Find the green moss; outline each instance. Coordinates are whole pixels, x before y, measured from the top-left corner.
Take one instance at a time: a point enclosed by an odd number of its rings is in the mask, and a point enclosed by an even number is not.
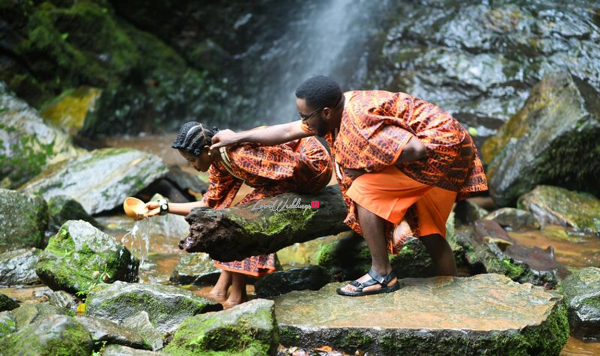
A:
[[[40,173],[46,166],[49,156],[53,155],[54,151],[54,143],[47,144],[43,144],[34,136],[21,136],[20,141],[12,144],[6,152],[11,153],[8,155],[0,152],[0,173],[2,177],[8,177],[11,182],[10,187],[17,187],[23,184]],[[0,123],[0,131],[5,131],[9,133],[14,132],[14,129]]]
[[[229,217],[234,221],[240,225],[248,234],[257,234],[274,235],[282,233],[284,231],[291,234],[304,229],[306,225],[316,213],[316,209],[308,209],[305,214],[304,209],[283,209],[283,210],[274,212],[274,213],[265,219],[261,216],[260,218],[253,220],[249,220],[232,215]]]
[[[296,345],[298,341],[299,341],[301,337],[299,333],[296,332],[293,328],[287,327],[280,327],[279,330],[279,334],[281,339],[281,343],[285,345]]]
[[[365,334],[359,331],[349,331],[343,338],[340,342],[341,347],[345,349],[350,350],[354,349],[355,350],[359,349],[361,350],[365,350],[369,349],[374,340],[371,336]]]

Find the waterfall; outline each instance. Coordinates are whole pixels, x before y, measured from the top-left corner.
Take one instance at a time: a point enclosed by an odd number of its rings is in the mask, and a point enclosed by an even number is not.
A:
[[[321,74],[333,77],[342,86],[342,90],[348,90],[350,84],[363,84],[367,69],[368,49],[372,42],[369,36],[378,25],[377,16],[385,7],[382,2],[363,0],[333,0],[310,2],[297,11],[290,11],[291,18],[281,37],[272,42],[269,48],[258,56],[263,77],[260,85],[256,89],[256,99],[253,106],[260,109],[258,123],[274,124],[292,121],[298,117],[295,105],[295,89],[303,81],[312,76]]]

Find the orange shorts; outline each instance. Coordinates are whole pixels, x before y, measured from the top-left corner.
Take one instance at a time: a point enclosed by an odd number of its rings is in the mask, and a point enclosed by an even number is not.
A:
[[[415,204],[420,236],[425,236],[433,234],[439,234],[446,238],[446,222],[451,212],[458,193],[423,184],[412,179],[393,166],[390,166],[381,172],[363,174],[354,181],[346,194],[351,199],[360,206],[395,225],[400,224],[409,208]]]

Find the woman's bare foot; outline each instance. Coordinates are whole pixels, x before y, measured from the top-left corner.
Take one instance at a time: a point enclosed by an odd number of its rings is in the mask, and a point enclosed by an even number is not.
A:
[[[248,301],[248,298],[246,290],[246,275],[239,273],[232,273],[232,282],[229,296],[223,304],[224,308],[229,308],[242,303]]]
[[[209,297],[221,302],[227,299],[228,290],[232,282],[232,273],[228,271],[222,271],[218,281],[212,289],[208,294]]]

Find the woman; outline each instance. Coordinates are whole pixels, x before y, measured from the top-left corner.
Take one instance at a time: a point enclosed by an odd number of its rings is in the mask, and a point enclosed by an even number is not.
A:
[[[180,215],[186,215],[195,207],[208,207],[216,209],[229,208],[243,182],[254,189],[238,203],[245,204],[264,198],[288,192],[307,193],[314,193],[325,187],[331,179],[332,171],[330,157],[323,145],[314,136],[274,146],[265,146],[257,144],[241,144],[210,151],[212,138],[218,130],[209,129],[197,122],[188,122],[182,126],[177,137],[172,145],[196,170],[204,172],[209,171],[209,189],[200,202],[165,204],[160,210],[158,202],[149,202],[147,206],[154,216],[159,210]],[[210,293],[213,297],[225,299],[230,286],[229,295],[224,304],[228,307],[247,301],[246,288],[246,280],[248,275],[259,277],[275,270],[275,254],[250,257],[242,261],[226,262],[216,262],[216,266],[223,270],[217,283]]]

